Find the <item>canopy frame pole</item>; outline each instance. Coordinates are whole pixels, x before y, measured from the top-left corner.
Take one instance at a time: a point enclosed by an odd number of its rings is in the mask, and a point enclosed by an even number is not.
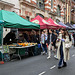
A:
[[[1,32],[2,40],[2,51],[4,51],[3,44],[3,24],[1,24],[2,34]],[[3,52],[2,54],[2,62],[3,60]]]
[[[40,39],[41,35],[41,29],[39,29],[39,39],[41,43],[41,37]]]

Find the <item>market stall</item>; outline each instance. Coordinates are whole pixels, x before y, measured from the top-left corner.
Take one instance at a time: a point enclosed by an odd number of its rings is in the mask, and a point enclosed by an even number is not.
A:
[[[57,23],[59,24],[66,27],[66,29],[70,29],[72,28],[68,26],[61,22]]]
[[[16,45],[9,45],[9,48],[12,49],[16,49],[15,53],[13,53],[13,55],[17,55],[20,59],[21,61],[21,56],[24,56],[26,54],[24,53],[28,51],[25,50],[29,50],[28,49],[33,47],[34,49],[35,47],[37,44],[38,43],[19,43]],[[35,55],[33,51],[34,50],[31,51],[33,55]],[[17,45],[18,45],[18,46],[17,47]]]
[[[68,22],[65,24],[71,28],[69,29],[73,29],[72,25]]]
[[[55,24],[48,22],[38,15],[39,16],[37,16],[33,19],[30,21],[32,22],[40,25],[40,29],[56,29],[60,26],[55,25]]]
[[[50,18],[46,21],[50,24],[55,26],[53,27],[56,27],[56,29],[63,28],[65,28],[65,26],[62,26],[56,23],[53,19]]]
[[[72,26],[75,31],[75,24],[72,25]]]
[[[4,21],[0,20],[0,55],[2,62],[3,60],[3,56],[2,52],[3,53],[2,48],[1,44],[2,46],[2,37],[1,39],[3,30],[2,27],[3,22]]]
[[[3,20],[4,21],[4,24],[2,24],[2,26],[3,28],[25,28],[26,29],[27,28],[27,29],[40,29],[40,25],[28,21],[19,16],[20,16],[13,12],[5,11],[5,10],[0,10],[0,20]],[[32,45],[29,45],[26,43],[26,45],[24,45],[25,43],[23,44],[23,43],[22,44],[18,44],[19,42],[17,42],[15,44],[14,43],[11,43],[11,45],[7,45],[6,43],[5,46],[8,46],[9,48],[13,48],[14,49],[14,48],[18,48],[18,51],[20,51],[20,48],[26,48],[30,46],[31,47]],[[4,46],[2,42],[2,50],[4,52]],[[37,44],[33,44],[35,47]],[[3,40],[3,36],[2,36],[2,40]],[[11,42],[11,39],[10,39]],[[6,52],[7,53],[8,51]],[[7,39],[8,40],[8,39]],[[32,44],[32,43],[31,44]],[[16,44],[16,45],[15,45]],[[23,45],[22,44],[23,44]],[[11,49],[10,49],[11,50]]]

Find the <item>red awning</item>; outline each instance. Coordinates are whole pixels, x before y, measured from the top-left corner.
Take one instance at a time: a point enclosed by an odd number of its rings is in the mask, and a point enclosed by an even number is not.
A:
[[[56,26],[53,24],[48,23],[48,22],[38,15],[39,16],[36,16],[33,20],[32,18],[31,22],[36,23],[40,25],[40,29],[56,29]]]
[[[55,26],[56,28],[57,26],[57,30],[58,29],[62,27],[64,28],[66,27],[58,24],[50,18],[47,20],[48,23]]]

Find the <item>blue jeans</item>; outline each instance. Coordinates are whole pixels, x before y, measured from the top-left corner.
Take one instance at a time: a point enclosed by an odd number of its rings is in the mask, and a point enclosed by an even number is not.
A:
[[[61,66],[64,61],[63,50],[63,46],[61,44],[60,49],[60,58],[58,66],[61,67]]]
[[[42,44],[42,48],[44,52],[45,51],[47,54],[47,45],[46,44]]]

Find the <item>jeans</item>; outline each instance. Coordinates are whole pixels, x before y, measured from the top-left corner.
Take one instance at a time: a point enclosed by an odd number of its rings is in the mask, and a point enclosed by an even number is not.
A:
[[[63,46],[61,44],[60,49],[60,58],[58,66],[61,67],[63,63],[63,65],[66,65],[66,62],[64,62],[64,58],[63,51]]]
[[[47,54],[47,45],[46,44],[42,44],[43,52],[44,50]]]

